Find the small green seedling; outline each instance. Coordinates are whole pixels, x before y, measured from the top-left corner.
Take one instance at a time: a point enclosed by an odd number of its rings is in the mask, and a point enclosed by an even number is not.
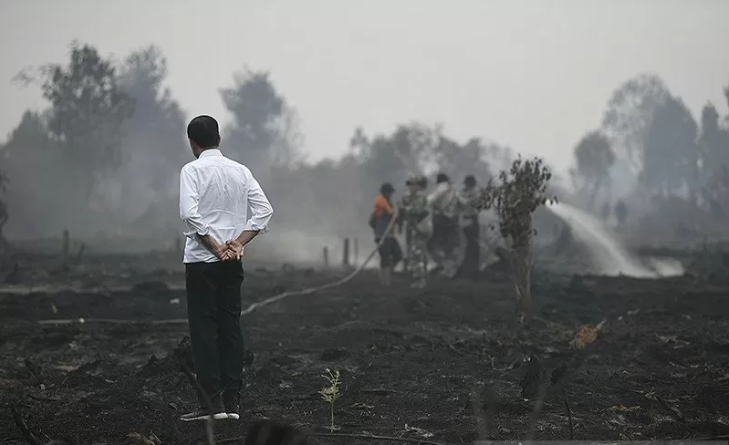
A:
[[[334,411],[335,404],[341,394],[339,388],[341,384],[340,377],[340,372],[336,369],[333,373],[330,369],[326,369],[324,374],[321,377],[327,380],[329,386],[324,388],[319,391],[323,401],[329,404],[330,414],[330,431],[333,432],[336,428],[335,424]]]

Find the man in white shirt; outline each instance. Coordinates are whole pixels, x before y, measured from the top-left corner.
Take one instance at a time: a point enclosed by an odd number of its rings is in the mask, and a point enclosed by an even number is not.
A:
[[[198,116],[188,124],[187,133],[195,159],[182,168],[180,176],[180,215],[186,227],[184,259],[186,278],[187,306],[193,361],[198,382],[204,393],[198,390],[200,409],[182,416],[181,420],[189,421],[206,419],[211,416],[216,419],[239,419],[239,403],[242,384],[243,342],[239,319],[241,312],[241,287],[243,279],[242,257],[244,246],[260,233],[266,232],[273,210],[264,192],[247,167],[225,157],[218,148],[220,143],[218,122],[210,116]],[[247,212],[249,207],[252,214],[249,219]]]

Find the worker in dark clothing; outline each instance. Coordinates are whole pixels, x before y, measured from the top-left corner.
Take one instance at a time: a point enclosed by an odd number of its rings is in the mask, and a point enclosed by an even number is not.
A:
[[[480,271],[480,227],[478,219],[478,211],[474,205],[477,198],[478,191],[476,187],[477,183],[474,175],[467,175],[464,180],[464,188],[460,191],[459,198],[459,204],[461,209],[462,223],[462,229],[466,243],[463,260],[460,267],[459,275],[464,276],[472,276]]]
[[[437,176],[435,189],[428,197],[428,205],[432,207],[433,234],[428,243],[428,249],[431,257],[437,265],[437,269],[451,279],[457,272],[460,245],[459,214],[459,197],[456,188],[452,186],[449,177],[441,172]]]

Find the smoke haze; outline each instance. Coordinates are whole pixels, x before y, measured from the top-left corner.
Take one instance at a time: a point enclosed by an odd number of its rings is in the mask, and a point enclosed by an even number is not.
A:
[[[726,87],[729,82],[729,60],[723,47],[729,36],[725,23],[729,4],[720,0],[699,2],[649,1],[635,3],[556,1],[548,7],[539,1],[373,2],[368,3],[218,0],[202,11],[192,4],[161,0],[152,7],[137,0],[118,5],[80,0],[65,2],[8,0],[1,7],[8,24],[0,30],[0,93],[0,134],[8,134],[0,147],[0,169],[8,181],[3,196],[10,217],[2,233],[10,239],[56,238],[65,227],[82,239],[146,239],[141,248],[171,248],[181,231],[176,202],[179,168],[192,158],[185,136],[185,124],[196,114],[212,114],[224,127],[222,148],[227,155],[250,166],[276,208],[272,234],[257,242],[255,251],[293,260],[319,259],[323,244],[338,250],[343,237],[357,237],[364,248],[373,242],[365,221],[380,183],[390,181],[402,192],[408,174],[446,171],[459,185],[465,175],[474,173],[483,184],[518,154],[543,156],[558,174],[552,185],[573,203],[599,215],[623,201],[636,228],[658,208],[671,217],[651,220],[671,232],[699,207],[712,222],[726,205],[715,169],[729,160]],[[53,68],[67,74],[65,81],[53,77]],[[666,204],[670,197],[679,197],[683,204]]]

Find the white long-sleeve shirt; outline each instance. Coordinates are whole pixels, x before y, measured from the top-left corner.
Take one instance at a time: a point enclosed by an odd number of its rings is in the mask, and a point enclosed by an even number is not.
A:
[[[180,171],[180,216],[186,227],[186,240],[183,263],[202,262],[215,262],[220,260],[203,245],[198,236],[210,235],[218,244],[237,238],[245,230],[257,230],[266,233],[273,209],[261,187],[247,167],[226,157],[217,149],[207,149],[200,154],[199,158],[188,163]],[[248,219],[248,207],[253,215]]]
[[[429,205],[431,205],[435,213],[439,213],[451,218],[457,216],[458,208],[458,195],[449,182],[443,182],[436,185],[435,189],[427,198]]]

